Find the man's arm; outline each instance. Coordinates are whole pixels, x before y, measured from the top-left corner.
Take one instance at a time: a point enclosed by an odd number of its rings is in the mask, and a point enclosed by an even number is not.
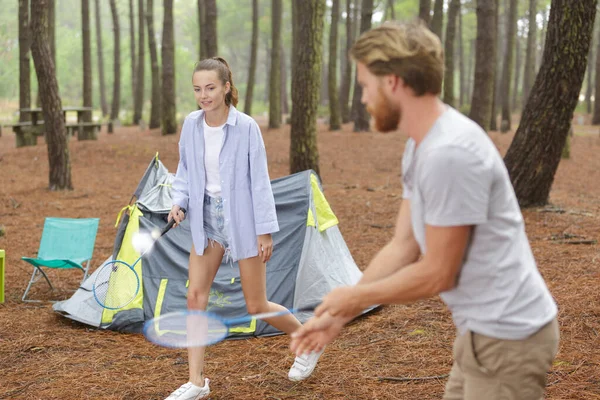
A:
[[[362,279],[357,283],[360,285],[386,278],[400,269],[416,261],[421,253],[419,247],[414,237],[411,224],[410,207],[410,201],[403,198],[397,218],[395,230],[393,238],[376,254],[365,270]]]

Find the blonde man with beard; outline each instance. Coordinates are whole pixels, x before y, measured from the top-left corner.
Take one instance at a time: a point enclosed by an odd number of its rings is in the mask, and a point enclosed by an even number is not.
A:
[[[371,261],[359,283],[351,287],[337,288],[325,297],[312,319],[293,335],[291,347],[297,354],[320,350],[337,336],[345,324],[370,305],[407,303],[439,295],[451,311],[457,332],[454,348],[454,361],[443,399],[447,400],[512,399],[538,400],[543,398],[547,372],[557,352],[559,339],[556,304],[537,268],[525,231],[523,218],[503,160],[491,140],[477,124],[439,100],[444,68],[443,50],[439,39],[421,22],[404,24],[386,24],[364,33],[353,46],[350,54],[357,64],[358,81],[362,87],[362,101],[374,119],[376,129],[382,132],[400,130],[409,136],[402,161],[403,196],[393,237]]]

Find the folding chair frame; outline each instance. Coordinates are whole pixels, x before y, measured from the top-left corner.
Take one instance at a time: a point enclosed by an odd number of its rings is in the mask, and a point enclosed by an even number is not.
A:
[[[33,272],[27,287],[22,297],[22,302],[42,302],[42,300],[26,299],[28,293],[33,284],[39,280],[42,276],[44,278],[50,287],[51,290],[54,291],[54,288],[52,284],[46,274],[41,267],[33,265]],[[82,279],[80,283],[81,285],[85,281],[88,276],[89,269],[91,260],[87,260],[85,264],[85,268],[81,267],[80,268],[84,274]],[[38,277],[38,271],[42,275]]]

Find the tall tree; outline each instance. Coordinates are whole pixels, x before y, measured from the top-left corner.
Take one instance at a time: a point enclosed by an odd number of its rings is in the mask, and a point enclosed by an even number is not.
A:
[[[173,0],[164,0],[163,30],[161,55],[162,61],[162,135],[177,133],[176,109],[175,102],[175,48],[174,31],[173,8]]]
[[[434,0],[434,5],[433,16],[431,22],[431,29],[442,41],[443,39],[442,32],[443,28],[444,6],[444,0]]]
[[[467,84],[466,80],[468,75],[466,74],[465,55],[465,43],[463,31],[463,16],[462,7],[459,1],[458,24],[458,40],[456,41],[458,45],[459,69],[459,107],[461,107],[465,104],[467,96]]]
[[[498,131],[497,121],[498,107],[501,102],[501,96],[502,92],[501,87],[502,81],[502,68],[498,66],[505,57],[506,45],[506,30],[505,30],[507,23],[505,22],[507,17],[508,3],[511,0],[505,0],[502,2],[498,1],[496,13],[496,30],[497,34],[496,51],[496,58],[497,62],[494,68],[494,78],[492,104],[490,126],[490,130],[494,131]],[[500,7],[501,3],[504,3],[502,18],[500,18]]]
[[[56,52],[56,7],[55,0],[48,0],[48,5],[46,9],[47,14],[47,32],[52,62],[54,63],[55,68],[55,72],[57,71]],[[37,106],[41,108],[41,101],[40,99],[41,95],[40,90],[42,90],[38,84],[38,94],[36,102]]]
[[[431,21],[431,0],[419,0],[419,18],[423,20],[427,25],[430,25]]]
[[[514,64],[513,85],[511,91],[511,96],[512,96],[510,104],[511,108],[511,112],[516,112],[518,108],[519,102],[519,92],[520,78],[522,75],[521,71],[522,61],[522,52],[521,45],[522,41],[517,29],[517,34],[515,40],[515,60]]]
[[[93,92],[92,85],[92,71],[91,48],[90,15],[89,0],[81,0],[82,30],[83,68],[83,107],[92,107],[92,96]],[[78,131],[78,140],[93,140],[97,139],[96,130],[85,126],[82,130]],[[92,122],[92,111],[87,111],[83,113],[83,122]]]
[[[328,83],[330,119],[330,130],[337,130],[341,129],[341,124],[340,107],[337,89],[337,51],[338,35],[339,5],[340,0],[333,0],[332,4],[329,43]]]
[[[293,2],[294,36],[294,64],[292,83],[292,103],[290,157],[290,174],[312,168],[319,175],[319,156],[317,144],[317,113],[319,98],[319,90],[322,59],[322,45],[324,25],[325,0],[306,0]]]
[[[289,114],[289,108],[290,110],[288,99],[288,88],[287,90],[288,84],[287,69],[286,56],[285,51],[283,43],[281,43],[280,48],[280,67],[281,85],[280,83],[281,91],[281,106],[282,114]]]
[[[395,20],[396,18],[395,9],[394,0],[387,0],[386,13],[389,7],[390,12],[390,16],[391,20]]]
[[[469,117],[476,122],[486,130],[489,129],[491,115],[493,90],[495,75],[496,51],[496,0],[478,0],[476,12],[477,14],[477,31],[474,80],[470,114],[469,112]]]
[[[199,27],[199,60],[202,60],[206,58],[207,47],[206,47],[204,42],[206,35],[205,31],[206,29],[206,20],[204,0],[198,0],[197,3],[198,25]]]
[[[281,109],[281,70],[280,66],[281,62],[281,30],[282,8],[282,0],[272,0],[271,15],[271,56],[270,60],[269,107],[269,129],[276,129],[280,127],[282,118]]]
[[[113,93],[110,117],[110,121],[108,132],[111,133],[114,125],[119,119],[120,100],[120,65],[121,67],[120,57],[121,53],[120,48],[120,30],[118,10],[117,11],[116,0],[109,0],[111,12],[113,28]]]
[[[524,207],[543,205],[547,203],[549,194],[567,137],[583,81],[596,12],[596,0],[582,0],[575,2],[568,0],[552,0],[547,32],[546,43],[541,66],[522,115],[521,123],[505,156],[505,162],[520,205]]]
[[[204,48],[203,52],[204,56],[203,58],[213,57],[218,55],[217,26],[217,15],[218,17],[216,0],[203,0],[204,10],[203,9],[204,23],[204,27],[202,39],[202,44]]]
[[[508,132],[511,128],[511,107],[510,103],[511,97],[511,80],[513,65],[517,24],[517,14],[518,4],[517,0],[510,0],[507,22],[507,31],[506,54],[504,60],[501,91],[502,106],[501,132]]]
[[[31,26],[32,40],[31,49],[39,85],[44,89],[40,91],[40,99],[43,111],[46,130],[46,139],[48,151],[49,173],[49,190],[59,190],[72,189],[70,158],[64,121],[62,113],[62,105],[57,82],[54,63],[52,57],[48,32],[48,14],[49,0],[36,0],[36,6],[31,8]]]
[[[135,47],[135,26],[134,9],[134,5],[133,0],[129,0],[129,22],[130,44],[131,66],[131,84],[132,94],[131,99],[136,99],[137,75],[137,63]]]
[[[258,0],[252,0],[252,31],[250,53],[250,59],[246,92],[244,106],[244,112],[249,115],[252,113],[252,103],[255,80],[257,61],[259,26],[259,13]]]
[[[537,40],[537,23],[536,19],[537,15],[537,0],[529,0],[528,21],[527,46],[525,58],[525,62],[523,82],[523,97],[522,95],[523,104],[525,104],[528,98],[531,87],[534,81],[536,72]]]
[[[454,79],[455,69],[454,48],[457,28],[456,21],[458,14],[460,11],[460,0],[451,0],[449,6],[447,21],[445,47],[444,51],[445,57],[445,68],[443,92],[443,99],[445,103],[453,107],[455,106],[454,89]]]
[[[102,115],[107,116],[109,112],[107,103],[106,94],[104,71],[104,61],[103,54],[102,33],[100,13],[100,0],[95,0],[95,14],[96,36],[96,44],[97,56],[98,70],[99,86],[100,100]]]
[[[31,36],[29,18],[29,0],[19,0],[19,26],[18,30],[19,44],[19,109],[30,108],[31,104],[30,63],[30,58]],[[31,114],[27,113],[20,113],[19,120],[22,121],[27,121],[31,119]]]
[[[354,87],[352,111],[354,124],[354,132],[370,131],[370,126],[369,122],[370,118],[365,106],[361,101],[362,95],[362,89],[356,78]],[[365,32],[371,28],[373,9],[373,0],[362,0],[361,10],[360,33]]]
[[[146,46],[145,37],[145,27],[144,4],[144,0],[138,0],[138,42],[137,69],[137,84],[135,90],[133,124],[138,125],[142,117],[144,99],[145,65],[145,50]]]
[[[596,48],[595,69],[595,95],[594,106],[592,120],[593,125],[600,125],[600,28],[598,32]]]
[[[151,74],[152,78],[151,93],[151,108],[149,124],[149,129],[154,129],[160,127],[161,90],[160,87],[160,72],[154,28],[153,9],[153,0],[147,0],[146,7],[146,24],[148,32],[148,41],[151,63]]]
[[[354,27],[355,19],[351,16],[356,13],[356,7],[353,7],[352,0],[346,0],[346,43],[345,50],[342,57],[343,72],[340,87],[340,92],[339,99],[341,111],[341,115],[342,123],[350,122],[351,118],[349,105],[350,93],[352,82],[352,64],[348,55],[354,41]]]

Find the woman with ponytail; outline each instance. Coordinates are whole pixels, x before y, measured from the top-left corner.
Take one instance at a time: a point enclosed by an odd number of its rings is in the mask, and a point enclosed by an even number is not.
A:
[[[283,306],[268,301],[266,293],[266,262],[270,259],[273,249],[272,233],[279,230],[273,194],[268,171],[265,147],[259,126],[254,119],[236,109],[239,94],[233,83],[231,68],[223,58],[215,57],[198,62],[193,72],[192,81],[196,101],[200,109],[189,114],[184,121],[179,143],[180,159],[172,189],[173,205],[168,217],[178,224],[187,217],[190,221],[193,245],[190,251],[189,266],[188,309],[205,310],[208,304],[210,289],[218,269],[224,257],[232,262],[238,261],[242,288],[248,313],[252,314],[285,310]],[[209,379],[204,376],[204,348],[188,348],[189,381],[170,395],[167,400],[194,400],[209,397]],[[314,369],[321,352],[296,357],[288,378],[296,381],[308,378]],[[302,326],[291,313],[265,321],[289,335]]]

